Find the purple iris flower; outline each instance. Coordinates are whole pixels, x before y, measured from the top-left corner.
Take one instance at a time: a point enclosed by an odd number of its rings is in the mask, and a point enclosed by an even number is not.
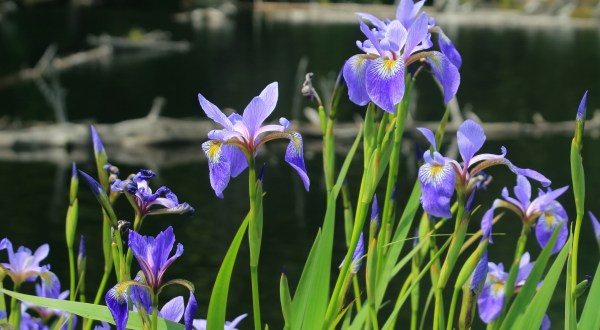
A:
[[[433,147],[433,152],[426,151],[423,156],[425,163],[420,167],[418,175],[422,190],[421,202],[425,211],[434,216],[448,218],[452,216],[450,209],[450,202],[457,185],[468,195],[482,178],[476,174],[491,166],[501,164],[506,165],[512,172],[540,181],[544,186],[548,186],[551,181],[535,170],[518,168],[505,158],[506,150],[503,146],[499,155],[493,154],[475,154],[484,144],[486,137],[482,127],[472,120],[467,120],[459,126],[457,133],[458,148],[462,159],[462,163],[444,156],[438,152],[434,133],[426,128],[418,128]]]
[[[146,215],[167,214],[184,214],[193,215],[195,211],[187,202],[179,203],[177,196],[168,188],[164,186],[160,187],[154,193],[148,184],[148,181],[157,175],[153,171],[142,169],[130,179],[123,181],[115,179],[111,186],[111,190],[117,192],[126,192],[133,196],[136,208],[142,217]],[[159,206],[158,208],[154,206]]]
[[[456,94],[460,81],[460,75],[458,71],[462,61],[458,52],[450,40],[426,13],[418,14],[425,1],[401,0],[397,10],[396,19],[383,21],[369,14],[358,13],[360,29],[368,39],[363,42],[357,41],[357,46],[365,53],[352,56],[346,62],[343,69],[343,76],[347,83],[350,100],[359,105],[365,105],[371,101],[387,112],[394,113],[395,107],[403,98],[405,87],[405,75],[406,69],[411,63],[420,62],[424,59],[430,66],[434,75],[440,82],[444,90],[444,102],[448,103]],[[441,52],[432,50],[431,33],[437,33]],[[365,19],[375,26],[372,30],[361,20]]]
[[[479,315],[483,322],[489,323],[497,318],[501,313],[504,302],[506,289],[505,285],[508,277],[508,273],[504,271],[504,267],[502,263],[497,265],[489,261],[487,275],[482,291],[478,299],[478,305]],[[515,285],[517,287],[523,286],[533,267],[534,263],[530,261],[530,254],[527,252],[522,255],[520,260],[518,273]],[[512,288],[508,291],[512,294],[513,290]]]
[[[290,122],[284,118],[279,119],[280,125],[269,125],[261,126],[266,119],[274,110],[278,97],[278,86],[276,82],[268,85],[258,96],[254,97],[245,109],[242,115],[234,113],[228,117],[217,107],[198,93],[198,99],[203,110],[210,119],[223,126],[222,130],[214,130],[208,133],[209,141],[203,143],[202,148],[208,159],[211,185],[218,197],[223,198],[222,193],[227,186],[231,177],[236,177],[248,167],[248,159],[254,157],[262,143],[281,138],[290,140],[285,156],[285,161],[293,167],[300,176],[307,192],[310,184],[305,167],[303,153],[303,141],[300,134],[290,130]]]
[[[8,263],[0,263],[14,283],[17,286],[24,282],[30,282],[35,281],[38,276],[44,275],[49,272],[50,266],[46,265],[40,266],[40,262],[46,258],[49,252],[49,244],[42,244],[34,253],[28,248],[20,246],[15,253],[12,244],[6,237],[0,241],[0,250],[6,249],[8,253]]]
[[[541,247],[545,247],[552,235],[556,227],[562,223],[568,221],[567,213],[563,206],[555,200],[568,189],[568,185],[553,191],[549,189],[547,192],[539,191],[537,198],[531,200],[531,185],[525,176],[517,175],[517,184],[514,188],[515,197],[510,197],[507,187],[503,188],[502,195],[504,201],[498,199],[495,203],[497,207],[502,207],[510,209],[518,215],[526,225],[533,225],[535,222],[535,231],[537,240]],[[561,228],[555,245],[553,249],[552,253],[558,252],[563,246],[568,238],[569,230],[566,223]]]
[[[237,330],[236,326],[248,315],[246,314],[242,314],[234,319],[233,321],[226,321],[224,325],[224,330]],[[193,328],[196,330],[206,330],[207,321],[204,319],[195,319],[193,322]]]
[[[165,231],[161,232],[155,237],[147,236],[143,236],[133,231],[129,230],[129,247],[140,266],[142,276],[136,277],[136,280],[119,283],[108,291],[105,297],[106,303],[112,314],[116,324],[117,330],[125,329],[129,313],[128,299],[127,290],[129,286],[138,286],[141,288],[135,288],[134,296],[139,297],[147,296],[149,291],[153,294],[158,294],[162,289],[166,285],[178,283],[183,285],[190,290],[190,297],[184,312],[184,322],[187,330],[191,330],[193,317],[197,309],[197,303],[193,293],[193,285],[183,280],[174,280],[163,284],[163,276],[166,270],[183,252],[183,246],[179,242],[173,255],[169,256],[174,247],[175,242],[175,238],[172,227],[170,225]],[[145,299],[137,298],[143,307],[148,305],[148,298]]]

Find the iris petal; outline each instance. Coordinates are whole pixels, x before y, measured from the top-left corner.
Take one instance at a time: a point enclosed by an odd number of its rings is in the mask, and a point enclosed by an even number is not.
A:
[[[223,151],[222,145],[219,141],[213,140],[202,143],[202,148],[208,159],[210,179],[211,185],[217,196],[223,199],[223,195],[222,193],[227,186],[229,182],[231,174],[231,164],[229,159],[225,155]]]
[[[444,54],[433,50],[427,58],[427,61],[430,65],[435,76],[442,86],[444,93],[444,103],[447,104],[455,96],[460,84],[460,75],[456,66],[454,66]]]
[[[364,55],[355,55],[346,61],[343,68],[343,76],[348,88],[349,97],[351,101],[359,105],[366,105],[370,100],[369,96],[366,89],[366,71],[368,64],[372,61]]]
[[[457,131],[457,142],[460,153],[463,160],[467,167],[469,166],[471,160],[474,155],[483,145],[485,141],[486,137],[483,128],[478,124],[472,120],[465,120],[459,127]]]
[[[413,23],[408,30],[408,34],[404,48],[403,59],[406,60],[410,56],[417,46],[427,36],[428,30],[428,18],[426,13],[422,13]]]
[[[177,296],[168,302],[161,308],[160,312],[160,316],[165,319],[175,322],[179,322],[184,314],[184,298],[181,296]]]
[[[441,28],[439,28],[438,39],[438,43],[441,51],[450,61],[457,69],[460,69],[462,62],[462,58],[458,51],[451,40],[445,35]]]
[[[531,199],[531,186],[529,182],[525,176],[519,175],[517,177],[517,184],[514,188],[515,195],[524,209],[527,209]]]
[[[129,314],[128,306],[127,291],[127,287],[123,285],[117,284],[106,293],[105,300],[106,304],[110,311],[113,317],[117,330],[124,330],[126,326]]]
[[[186,330],[192,330],[194,319],[193,319],[196,313],[198,307],[196,299],[192,291],[190,291],[190,295],[187,306],[186,306],[184,314],[184,321]]]
[[[452,214],[450,210],[450,202],[454,192],[456,177],[455,173],[450,163],[446,162],[445,164],[433,163],[425,163],[419,170],[419,179],[422,190],[421,202],[424,210],[431,215],[438,217],[450,218]]]
[[[309,190],[310,182],[306,169],[304,162],[303,153],[303,142],[302,138],[300,134],[296,132],[290,132],[289,135],[290,142],[287,147],[285,157],[285,161],[296,170],[302,181],[304,186],[307,191]]]
[[[250,138],[254,138],[256,132],[269,115],[273,112],[278,98],[278,92],[277,83],[273,82],[264,89],[259,96],[254,97],[244,110],[243,115],[243,122],[250,134]]]
[[[541,247],[544,248],[547,244],[557,226],[566,221],[566,219],[561,216],[556,212],[545,212],[539,217],[537,221],[535,230],[536,238]],[[566,242],[569,232],[568,227],[565,223],[560,229],[557,239],[552,251],[553,254],[558,252],[563,247]],[[551,204],[558,204],[557,208],[558,207],[562,208],[558,202],[555,201]]]
[[[478,299],[478,307],[479,315],[483,322],[488,323],[494,320],[500,315],[502,308],[504,300],[504,288],[503,284],[499,283],[495,286],[496,282],[485,285]]]
[[[230,177],[236,177],[240,174],[246,169],[248,165],[246,156],[237,146],[229,145],[225,145],[221,148],[224,154],[224,158],[227,159],[230,165]]]
[[[401,59],[396,60],[380,57],[372,61],[367,69],[366,76],[366,90],[371,100],[382,109],[390,113],[395,113],[395,107],[402,99],[404,95],[405,84],[404,79],[404,63]]]
[[[232,125],[231,121],[227,118],[221,110],[205,98],[199,92],[198,99],[200,104],[202,108],[208,117],[214,121],[222,125],[225,129],[230,129]]]

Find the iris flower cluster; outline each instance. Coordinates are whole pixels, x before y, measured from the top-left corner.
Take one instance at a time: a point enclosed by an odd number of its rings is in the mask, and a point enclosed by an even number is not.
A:
[[[12,244],[6,237],[0,241],[0,251],[6,249],[8,256],[8,263],[0,263],[15,285],[18,286],[25,282],[34,282],[39,276],[44,276],[50,273],[50,265],[40,265],[40,262],[48,256],[49,250],[49,244],[42,244],[35,252],[21,245],[15,252],[12,245]]]
[[[522,220],[524,225],[529,226],[535,225],[535,232],[537,240],[540,246],[544,248],[550,239],[554,231],[560,224],[565,223],[561,228],[557,238],[556,244],[553,248],[552,253],[558,252],[564,245],[568,237],[569,229],[566,223],[568,220],[567,212],[563,207],[556,199],[568,189],[568,186],[563,187],[556,190],[540,191],[535,199],[531,200],[531,185],[525,176],[517,175],[517,184],[514,188],[515,197],[511,197],[506,186],[501,193],[504,200],[496,200],[494,204],[498,207],[506,208],[516,213]]]
[[[202,148],[208,159],[211,185],[218,197],[223,198],[223,192],[232,177],[236,177],[246,169],[257,153],[260,146],[269,141],[277,139],[289,139],[290,141],[286,150],[285,161],[296,170],[308,192],[310,183],[305,167],[303,153],[303,143],[302,136],[297,132],[290,130],[290,122],[283,117],[279,119],[279,124],[261,125],[273,111],[276,105],[278,97],[278,84],[275,82],[270,84],[257,96],[253,98],[241,115],[234,113],[228,117],[217,107],[200,94],[198,94],[199,103],[208,117],[223,127],[223,129],[210,131],[208,135],[210,140],[202,144]]]
[[[111,186],[111,191],[122,193],[128,193],[133,199],[136,211],[143,217],[147,215],[164,214],[168,213],[193,215],[195,211],[187,202],[180,203],[176,195],[168,188],[164,186],[160,187],[154,193],[149,186],[148,181],[156,176],[154,171],[142,169],[131,178],[123,181],[118,179],[114,180]]]
[[[481,320],[486,323],[492,322],[500,315],[507,293],[512,294],[514,288],[506,288],[506,282],[508,277],[508,273],[504,271],[504,267],[502,263],[496,264],[492,262],[488,262],[487,276],[482,290],[478,300],[478,309]],[[516,288],[523,286],[535,263],[530,261],[530,256],[528,252],[525,252],[520,259],[518,273],[515,285]],[[550,329],[550,321],[547,315],[544,318],[541,329]]]
[[[133,231],[129,230],[129,246],[141,269],[141,274],[133,281],[126,281],[119,283],[109,290],[104,299],[114,318],[117,330],[125,329],[129,314],[129,308],[127,290],[131,285],[138,286],[137,290],[142,290],[143,296],[157,296],[165,286],[173,284],[183,285],[190,290],[190,297],[184,311],[184,322],[187,330],[192,328],[193,317],[198,307],[193,293],[194,289],[192,283],[180,279],[164,282],[163,277],[167,269],[183,252],[183,245],[178,243],[174,255],[169,256],[175,244],[175,238],[172,227],[169,226],[165,231],[161,232],[155,237],[141,235]],[[136,301],[142,306],[147,307],[147,299],[140,298]],[[169,309],[164,314],[173,315]]]
[[[434,75],[441,84],[444,91],[444,102],[448,103],[456,94],[460,81],[460,75],[458,71],[462,63],[461,57],[452,42],[426,13],[418,13],[426,1],[401,0],[397,10],[396,19],[383,21],[369,14],[359,13],[359,22],[361,30],[368,39],[364,41],[357,41],[357,47],[365,53],[355,55],[346,61],[343,70],[343,75],[348,87],[349,97],[351,101],[359,105],[366,105],[370,100],[384,110],[391,113],[395,113],[395,106],[403,99],[405,88],[405,73],[411,64],[424,61],[430,66]],[[433,44],[431,37],[432,33],[438,35],[438,42],[441,52],[432,50]],[[362,20],[370,22],[375,28],[369,28]]]
[[[546,177],[534,170],[520,168],[512,164],[506,157],[506,149],[502,147],[502,154],[482,154],[474,155],[483,147],[486,137],[482,127],[472,120],[467,120],[458,127],[457,138],[458,148],[462,159],[462,163],[444,156],[438,152],[434,133],[426,128],[419,128],[419,130],[433,147],[433,151],[426,151],[423,156],[425,163],[419,168],[418,177],[422,190],[421,204],[426,212],[433,216],[448,218],[452,216],[450,209],[450,203],[455,191],[460,191],[468,196],[470,191],[474,188],[475,184],[480,181],[479,173],[489,167],[500,164],[506,165],[512,172],[541,182],[545,187],[551,183]]]

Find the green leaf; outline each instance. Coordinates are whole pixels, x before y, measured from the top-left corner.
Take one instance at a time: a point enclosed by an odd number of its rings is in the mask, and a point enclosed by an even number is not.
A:
[[[114,321],[109,309],[105,306],[91,304],[72,301],[54,299],[30,295],[19,293],[4,289],[0,289],[0,291],[7,295],[15,298],[19,300],[43,307],[61,310],[78,315],[84,318],[107,322],[114,325]],[[158,318],[158,329],[177,330],[181,330],[185,329],[184,325],[160,318]],[[129,329],[143,329],[142,321],[137,312],[130,311],[130,316],[126,327]]]
[[[328,197],[327,207],[322,232],[318,233],[302,273],[300,281],[296,290],[292,304],[292,329],[319,329],[322,325],[326,310],[329,293],[329,284],[331,264],[331,258],[335,225],[336,201],[355,153],[362,137],[362,128],[361,128],[340,170],[337,181]]]
[[[514,328],[517,329],[540,329],[543,319],[553,294],[556,290],[556,287],[568,256],[571,250],[572,235],[559,254],[544,278],[543,284],[530,302],[528,302],[528,306],[524,314],[522,315]]]
[[[562,222],[555,230],[547,244],[540,254],[533,267],[525,283],[512,304],[500,328],[501,330],[518,329],[515,325],[519,318],[524,313],[531,303],[531,301],[536,292],[537,287],[542,278],[544,270],[549,260],[553,248],[557,239],[560,228],[566,223]]]
[[[583,330],[588,329],[600,329],[600,314],[598,311],[598,306],[600,306],[600,263],[599,263],[596,270],[590,290],[579,321],[578,328]]]
[[[249,213],[242,223],[237,232],[224,258],[215,281],[209,304],[207,319],[207,329],[222,330],[224,324],[226,320],[226,312],[229,286],[233,269],[240,245],[246,231],[250,217]]]
[[[287,277],[285,273],[282,273],[280,280],[280,300],[282,309],[282,313],[284,318],[285,324],[284,329],[291,329],[290,325],[292,320],[291,315],[292,304]]]

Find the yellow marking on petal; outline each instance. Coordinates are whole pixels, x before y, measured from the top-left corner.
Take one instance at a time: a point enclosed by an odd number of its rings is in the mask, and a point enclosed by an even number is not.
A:
[[[386,79],[390,78],[396,74],[402,67],[401,62],[398,60],[383,58],[381,63],[377,67],[377,72],[379,76]]]
[[[492,284],[491,289],[492,294],[494,297],[498,297],[503,295],[504,291],[505,283],[502,281],[496,281],[496,282]]]
[[[557,223],[556,218],[554,215],[554,214],[547,212],[549,213],[545,213],[544,216],[546,223],[549,226],[547,227],[552,227]]]

